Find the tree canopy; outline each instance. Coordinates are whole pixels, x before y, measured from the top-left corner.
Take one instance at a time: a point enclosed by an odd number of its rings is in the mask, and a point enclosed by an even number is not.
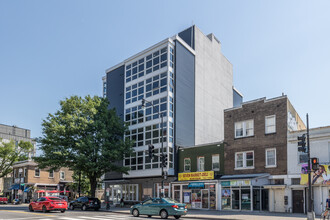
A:
[[[31,142],[20,141],[16,147],[16,143],[12,140],[8,142],[1,139],[0,140],[0,178],[1,178],[7,175],[12,172],[12,165],[16,162],[29,159],[28,158],[28,154],[33,150],[33,146]]]
[[[107,99],[95,96],[93,97],[89,96],[83,97],[73,96],[60,102],[60,109],[54,114],[49,114],[42,124],[42,137],[36,139],[40,145],[41,155],[35,159],[41,168],[57,169],[61,167],[67,167],[76,172],[82,172],[88,177],[91,189],[91,195],[95,197],[95,190],[97,185],[97,181],[104,173],[112,171],[127,173],[128,168],[118,164],[118,161],[123,160],[125,154],[130,154],[132,151],[132,142],[128,139],[124,140],[124,135],[127,128],[124,123],[117,115],[115,109],[108,109],[109,103]]]

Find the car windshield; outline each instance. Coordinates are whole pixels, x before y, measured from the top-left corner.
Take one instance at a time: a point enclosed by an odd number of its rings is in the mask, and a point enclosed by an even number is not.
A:
[[[50,200],[57,201],[61,201],[63,199],[59,198],[49,198]]]
[[[171,198],[163,198],[163,200],[169,203],[179,203],[179,202]]]

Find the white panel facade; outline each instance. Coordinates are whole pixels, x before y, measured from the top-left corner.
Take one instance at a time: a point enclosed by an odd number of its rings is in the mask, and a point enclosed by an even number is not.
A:
[[[212,34],[205,36],[195,25],[195,49],[196,53],[195,58],[195,124],[195,145],[215,142],[224,139],[224,125],[223,110],[229,108],[233,107],[233,69],[232,65],[221,52],[221,44]]]

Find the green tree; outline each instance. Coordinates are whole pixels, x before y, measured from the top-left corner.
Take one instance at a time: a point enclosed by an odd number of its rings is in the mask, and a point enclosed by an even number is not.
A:
[[[37,139],[40,144],[41,156],[34,158],[41,168],[48,167],[52,169],[56,169],[62,167],[67,167],[77,173],[82,172],[88,177],[90,184],[91,196],[95,197],[95,192],[97,185],[97,181],[104,173],[112,171],[126,173],[130,169],[117,163],[123,159],[125,154],[130,154],[132,151],[132,144],[130,140],[123,140],[124,135],[127,128],[124,123],[117,115],[115,109],[108,109],[109,103],[107,99],[95,96],[93,97],[87,96],[83,98],[77,96],[73,96],[60,102],[60,109],[54,114],[49,114],[42,124],[42,137]]]
[[[0,140],[0,178],[1,178],[12,172],[12,167],[13,163],[24,160],[28,160],[28,154],[33,150],[33,146],[31,142],[20,141],[16,147],[16,143],[12,140],[9,142],[4,142],[1,138]]]

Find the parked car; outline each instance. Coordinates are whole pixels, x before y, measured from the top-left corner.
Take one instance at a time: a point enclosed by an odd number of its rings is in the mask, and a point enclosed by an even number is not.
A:
[[[79,197],[79,198],[75,200],[70,202],[69,205],[69,209],[74,210],[75,208],[79,208],[84,211],[88,209],[95,209],[93,210],[98,211],[100,209],[101,205],[101,203],[99,199],[98,198],[94,198],[85,196],[86,197]]]
[[[180,203],[170,198],[151,198],[141,203],[130,207],[130,212],[134,217],[138,217],[140,215],[147,215],[148,217],[155,216],[161,216],[162,220],[168,218],[168,216],[173,216],[177,219],[179,219],[182,215],[186,215],[187,213],[187,208],[186,204]]]
[[[29,209],[31,212],[36,211],[43,211],[45,214],[45,212],[54,211],[61,211],[63,214],[67,209],[68,205],[66,201],[58,197],[42,197],[37,200],[29,204]]]
[[[5,204],[9,203],[8,202],[8,199],[5,197],[0,197],[0,203]]]

